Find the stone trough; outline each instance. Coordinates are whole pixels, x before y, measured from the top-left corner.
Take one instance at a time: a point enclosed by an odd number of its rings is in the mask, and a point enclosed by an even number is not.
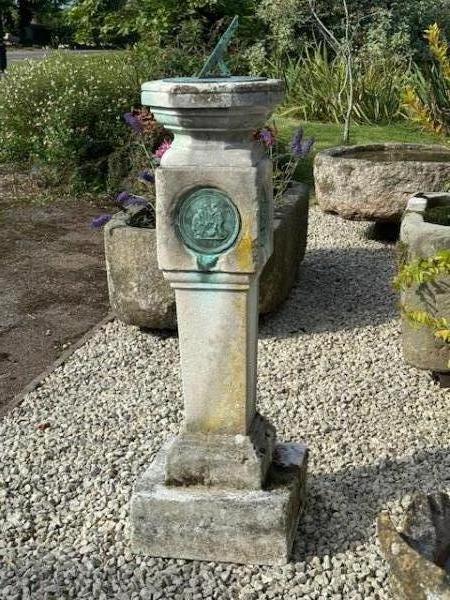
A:
[[[316,196],[320,207],[326,212],[334,213],[346,219],[385,222],[399,222],[409,198],[420,190],[441,192],[450,179],[450,148],[445,146],[412,144],[370,144],[365,145],[334,148],[318,153],[315,159],[314,169]]]
[[[400,236],[405,261],[409,263],[418,259],[423,259],[431,257],[444,250],[450,250],[450,226],[426,222],[426,210],[438,207],[450,206],[450,193],[427,193],[418,195],[410,199],[402,220]],[[402,340],[403,352],[406,362],[417,368],[428,370],[443,374],[449,372],[450,350],[449,344],[435,336],[431,327],[419,326],[412,322],[402,313]],[[401,291],[400,299],[401,305],[410,310],[423,311],[435,318],[450,318],[450,276],[442,275],[435,281],[425,282],[419,285],[415,283],[408,288]]]

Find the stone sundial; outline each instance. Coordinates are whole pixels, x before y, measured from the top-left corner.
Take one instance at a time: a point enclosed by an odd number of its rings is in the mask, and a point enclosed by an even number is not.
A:
[[[275,79],[228,76],[223,54],[237,26],[236,17],[197,77],[152,81],[142,85],[142,104],[150,107],[157,120],[174,133],[174,140],[156,172],[158,263],[176,296],[184,409],[184,418],[179,436],[168,440],[135,487],[131,503],[132,544],[136,551],[153,556],[270,564],[287,562],[304,498],[307,455],[306,448],[296,444],[277,444],[274,427],[257,411],[257,348],[259,275],[272,252],[273,220],[272,193],[272,165],[261,144],[254,140],[254,130],[262,126],[283,96],[283,83]],[[214,76],[217,68],[222,72],[220,77]]]

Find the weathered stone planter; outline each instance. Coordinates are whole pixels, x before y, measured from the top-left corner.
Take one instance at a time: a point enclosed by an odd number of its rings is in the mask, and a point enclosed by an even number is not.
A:
[[[423,215],[426,208],[445,204],[450,205],[450,194],[429,193],[419,197],[414,197],[409,201],[402,221],[400,237],[403,245],[404,260],[408,262],[418,258],[426,258],[435,255],[439,250],[450,249],[450,227],[426,222]],[[430,370],[440,373],[450,372],[449,364],[450,356],[449,344],[436,339],[431,329],[425,326],[417,327],[412,324],[403,315],[402,320],[402,334],[404,358],[410,364],[418,368]],[[450,277],[440,277],[438,281],[413,286],[401,292],[401,303],[408,308],[428,312],[434,317],[441,317],[450,318]]]
[[[391,569],[391,582],[394,600],[450,600],[450,501],[447,495],[443,494],[428,496],[419,493],[408,508],[405,526],[401,533],[396,530],[388,514],[384,512],[378,517],[377,530],[381,550]]]
[[[127,225],[127,214],[122,212],[115,215],[111,221],[104,227],[105,253],[109,294],[111,308],[118,318],[126,323],[146,328],[165,329],[174,328],[176,323],[176,309],[174,292],[157,266],[156,229],[131,227]]]
[[[441,146],[406,144],[377,144],[334,148],[318,153],[315,160],[314,169],[316,196],[319,204],[324,211],[337,214],[347,219],[389,222],[399,222],[408,199],[420,190],[441,191],[450,178],[450,148]]]
[[[164,329],[176,329],[175,294],[158,268],[156,254],[156,230],[126,226],[126,213],[119,213],[105,226],[105,250],[110,301],[113,310],[119,319],[129,324],[147,328]],[[274,252],[264,268],[260,281],[260,313],[265,314],[276,310],[287,297],[297,278],[299,264],[303,259],[306,247],[308,223],[309,190],[306,185],[296,183],[285,194],[282,206],[275,209],[274,220]]]

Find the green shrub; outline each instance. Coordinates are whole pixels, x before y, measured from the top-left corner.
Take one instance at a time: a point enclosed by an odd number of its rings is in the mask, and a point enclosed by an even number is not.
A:
[[[224,21],[228,23],[235,14],[240,15],[242,37],[255,38],[255,23],[253,18],[257,4],[257,0],[140,0],[136,1],[114,0],[73,0],[67,12],[68,20],[75,32],[75,42],[83,44],[103,45],[128,43],[144,40],[149,36],[160,36],[162,44],[172,44],[173,40],[183,28],[186,22],[196,22],[201,30],[202,46],[208,45],[211,37],[215,37],[217,25]]]
[[[387,48],[385,40],[401,43],[404,52],[418,60],[422,60],[425,48],[422,32],[428,24],[437,21],[440,25],[445,35],[450,35],[450,3],[446,0],[411,0],[404,2],[389,0],[346,0],[351,17],[352,29],[358,29],[356,48],[364,46],[372,31],[377,30],[377,36],[384,45],[380,44],[383,50]],[[263,39],[267,56],[271,57],[272,62],[284,61],[286,53],[298,57],[304,45],[315,42],[317,31],[312,24],[310,7],[307,0],[259,0],[256,14],[263,24],[266,33]],[[342,0],[315,0],[314,4],[326,26],[335,32],[337,39],[343,37],[345,25]]]
[[[191,20],[184,22],[178,35],[173,36],[170,44],[163,43],[159,34],[148,34],[145,41],[138,44],[131,53],[133,64],[142,81],[161,77],[190,76],[199,71],[206,57],[206,54],[202,40],[202,29],[198,21]]]
[[[72,184],[78,185],[85,180],[101,185],[104,180],[106,166],[105,157],[122,142],[128,133],[121,115],[139,101],[139,76],[128,53],[120,53],[83,57],[57,53],[42,61],[32,61],[12,66],[7,77],[0,82],[0,158],[4,161],[29,161],[48,167],[58,179],[68,178]]]
[[[143,81],[163,76],[191,73],[198,69],[202,57],[193,50],[188,58],[176,41],[170,49],[147,45],[127,51],[96,54],[85,56],[61,52],[53,54],[43,61],[30,61],[11,66],[7,76],[0,83],[0,162],[27,161],[42,168],[50,182],[69,184],[72,189],[94,191],[107,188],[113,192],[120,186],[120,179],[132,169],[140,166],[143,158],[131,143],[129,130],[124,123],[123,114],[140,103],[140,86]]]

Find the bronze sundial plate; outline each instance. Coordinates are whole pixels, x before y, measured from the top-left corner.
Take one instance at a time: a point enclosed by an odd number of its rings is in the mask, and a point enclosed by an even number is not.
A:
[[[232,76],[228,77],[206,77],[202,78],[196,77],[185,77],[167,78],[163,79],[164,82],[171,83],[203,84],[220,83],[248,83],[265,81],[268,79],[265,77],[247,76]]]
[[[210,255],[223,253],[235,243],[241,227],[241,220],[238,210],[230,198],[223,192],[214,188],[201,188],[184,197],[179,204],[176,221],[177,234],[186,246],[197,253]]]

